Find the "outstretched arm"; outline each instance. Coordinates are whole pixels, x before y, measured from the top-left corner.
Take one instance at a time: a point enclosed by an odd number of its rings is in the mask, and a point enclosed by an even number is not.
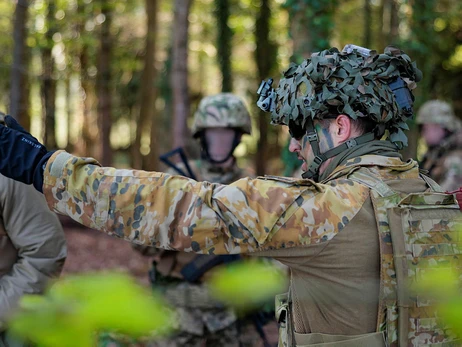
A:
[[[307,187],[289,186],[281,182],[258,179],[246,179],[240,180],[229,186],[196,181],[180,176],[174,176],[162,173],[133,170],[120,170],[100,167],[94,159],[75,157],[63,151],[58,151],[49,159],[44,174],[43,190],[50,208],[60,213],[66,214],[82,224],[128,240],[135,243],[163,248],[202,253],[219,254],[252,252],[271,246],[270,235],[273,228],[288,206],[291,206]]]

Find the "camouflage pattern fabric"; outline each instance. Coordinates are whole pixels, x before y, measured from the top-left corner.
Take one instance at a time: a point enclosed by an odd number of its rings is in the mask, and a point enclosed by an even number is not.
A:
[[[44,193],[50,208],[57,212],[65,214],[82,224],[138,244],[203,254],[227,254],[246,253],[320,243],[331,239],[353,218],[369,195],[367,187],[344,180],[321,184],[308,180],[274,177],[269,176],[256,179],[245,178],[226,186],[207,182],[197,182],[188,178],[161,173],[103,168],[93,158],[80,158],[58,150],[48,161],[44,177]],[[400,159],[382,157],[386,163],[401,165]],[[277,232],[284,226],[284,233]]]
[[[251,134],[251,118],[243,100],[239,97],[230,93],[222,93],[215,95],[209,96],[202,99],[194,116],[194,122],[192,128],[192,132],[193,136],[197,137],[200,131],[209,128],[215,128],[219,127],[226,128],[233,128],[241,130],[245,134]]]
[[[369,186],[372,191],[372,200],[375,208],[379,234],[381,261],[381,287],[379,307],[378,331],[385,331],[388,346],[420,346],[441,343],[451,343],[457,339],[451,329],[442,322],[438,314],[435,304],[417,293],[410,294],[409,290],[425,273],[433,268],[441,266],[452,268],[459,271],[462,266],[461,248],[462,242],[457,226],[462,222],[462,216],[452,195],[431,192],[408,194],[394,192],[380,179],[364,168],[353,173],[349,178]]]

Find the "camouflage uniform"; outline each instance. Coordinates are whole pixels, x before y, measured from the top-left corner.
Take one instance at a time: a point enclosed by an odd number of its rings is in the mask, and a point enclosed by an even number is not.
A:
[[[394,314],[393,307],[386,307],[386,311],[379,310],[379,297],[383,292],[396,297],[396,287],[388,286],[390,281],[381,281],[391,273],[381,255],[389,251],[392,244],[379,242],[379,233],[386,222],[376,219],[372,187],[356,179],[357,172],[366,169],[375,178],[386,183],[393,191],[411,193],[422,192],[427,189],[426,181],[420,176],[418,164],[413,159],[403,163],[396,148],[405,144],[405,120],[412,115],[410,91],[420,78],[418,70],[404,53],[394,48],[386,48],[384,55],[373,52],[366,56],[357,50],[342,52],[332,49],[317,53],[301,64],[291,66],[275,91],[263,86],[259,106],[271,111],[273,123],[288,125],[293,136],[310,142],[314,152],[319,135],[312,128],[313,119],[321,119],[333,113],[347,115],[352,118],[367,117],[375,122],[374,134],[378,139],[387,131],[389,140],[377,140],[366,133],[339,145],[341,150],[321,173],[310,166],[309,175],[315,179],[273,177],[245,178],[228,185],[197,181],[183,177],[160,173],[102,167],[93,158],[79,158],[62,151],[55,152],[49,159],[45,168],[43,190],[50,208],[64,214],[87,226],[141,245],[151,245],[158,248],[205,254],[245,254],[274,257],[291,269],[289,322],[293,323],[294,345],[321,345],[329,341],[345,341],[357,334],[362,341],[372,336],[374,343],[360,346],[385,346],[382,329],[384,313]],[[411,328],[413,336],[421,336],[430,342],[442,342],[444,333],[429,334],[428,323],[421,322]],[[330,150],[313,160],[315,167]],[[342,346],[360,345],[354,342]]]
[[[211,298],[204,283],[191,283],[184,279],[181,270],[196,258],[197,254],[164,250],[155,252],[155,278],[154,287],[163,291],[171,303],[177,307],[179,333],[165,341],[156,342],[151,345],[164,347],[175,346],[203,346],[205,341],[207,346],[255,346],[260,338],[251,322],[237,319],[236,314]],[[235,129],[239,134],[250,134],[251,129],[250,116],[242,100],[233,94],[224,93],[203,98],[195,115],[192,132],[194,137],[200,138],[202,130],[219,127]],[[198,181],[206,181],[214,183],[228,184],[244,177],[253,176],[249,169],[245,170],[238,167],[235,162],[231,166],[224,168],[212,163],[206,157],[201,160],[192,160],[187,163]],[[178,166],[183,172],[187,172],[185,165],[181,162]],[[176,174],[175,169],[169,169],[170,174]],[[148,247],[153,250],[156,248]]]
[[[433,100],[425,103],[419,110],[417,118],[417,123],[421,125],[424,124],[437,124],[446,130],[448,135],[440,144],[429,148],[421,162],[421,167],[429,172],[432,177],[439,183],[444,190],[453,191],[462,186],[462,121],[455,116],[451,106],[448,103],[437,100]]]

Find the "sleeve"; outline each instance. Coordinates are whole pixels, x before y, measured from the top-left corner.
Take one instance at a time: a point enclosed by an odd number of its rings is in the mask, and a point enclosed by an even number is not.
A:
[[[23,294],[42,293],[51,278],[59,276],[63,267],[67,252],[64,234],[57,216],[48,209],[44,197],[32,187],[0,176],[0,191],[1,217],[7,234],[17,253],[17,260],[10,272],[0,278],[0,321],[3,321],[10,310],[15,307],[19,299]]]
[[[334,189],[325,185],[317,185],[313,181],[269,177],[253,179],[245,178],[228,185],[213,184],[208,182],[198,182],[184,177],[155,172],[132,170],[121,170],[101,167],[93,158],[79,158],[61,151],[55,153],[48,162],[45,170],[43,190],[50,208],[57,212],[67,215],[83,225],[117,236],[134,243],[168,249],[205,254],[227,254],[246,253],[304,245],[325,241],[327,235],[335,235],[342,225],[341,221],[350,220],[361,207],[368,194],[366,189],[350,181]]]
[[[174,176],[163,173],[132,170],[117,170],[113,168],[102,168],[94,159],[75,157],[63,151],[55,153],[50,159],[45,170],[43,190],[50,208],[57,212],[65,214],[84,225],[125,239],[134,243],[168,249],[210,254],[246,253],[256,251],[271,245],[270,232],[284,213],[288,206],[295,204],[298,197],[309,188],[285,183],[262,179],[242,179],[230,185],[223,185],[196,181],[180,176]]]

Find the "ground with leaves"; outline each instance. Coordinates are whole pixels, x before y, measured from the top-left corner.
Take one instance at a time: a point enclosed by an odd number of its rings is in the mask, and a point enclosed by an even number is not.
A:
[[[131,247],[130,243],[81,226],[65,218],[61,218],[68,246],[68,256],[63,271],[63,275],[88,272],[93,271],[116,270],[128,273],[136,278],[139,283],[148,286],[149,282],[147,274],[151,265],[151,258],[142,255]]]

